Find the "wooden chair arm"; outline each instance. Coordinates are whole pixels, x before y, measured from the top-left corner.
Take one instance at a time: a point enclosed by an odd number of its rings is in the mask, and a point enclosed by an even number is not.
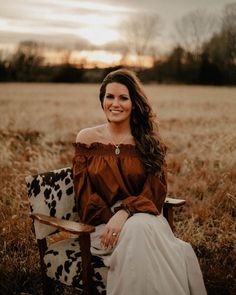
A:
[[[92,280],[91,273],[92,275],[91,262],[91,255],[90,248],[91,242],[89,234],[95,231],[95,227],[90,225],[63,219],[61,219],[37,213],[33,213],[29,215],[34,221],[35,219],[41,223],[58,228],[64,231],[79,235],[79,240],[81,253],[82,265],[82,279],[84,284],[84,288],[83,293],[85,295],[93,294],[92,289],[93,283],[92,285]],[[42,268],[42,272],[45,276],[46,271],[46,267],[44,263],[44,255],[47,248],[46,240],[45,238],[41,240],[37,239],[40,253],[41,266]],[[48,294],[48,288],[45,287],[45,294]]]
[[[30,218],[38,220],[41,223],[58,228],[65,231],[75,234],[87,234],[91,233],[95,231],[95,227],[94,226],[81,223],[72,221],[49,216],[43,214],[35,213],[34,214],[30,214]]]
[[[173,207],[179,207],[185,204],[186,202],[187,201],[183,199],[179,199],[167,197],[165,201],[165,205]]]
[[[172,230],[174,230],[174,217],[173,208],[175,207],[179,207],[185,204],[186,202],[186,200],[173,198],[167,197],[164,204],[163,209],[163,214],[164,216],[167,220]]]

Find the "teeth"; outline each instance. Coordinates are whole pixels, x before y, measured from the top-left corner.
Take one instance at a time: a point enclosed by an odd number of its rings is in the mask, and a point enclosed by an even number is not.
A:
[[[116,114],[121,113],[121,111],[111,110],[111,112]]]

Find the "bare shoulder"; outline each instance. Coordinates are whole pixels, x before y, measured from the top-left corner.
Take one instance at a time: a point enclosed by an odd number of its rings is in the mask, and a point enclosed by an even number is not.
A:
[[[92,127],[83,129],[80,131],[79,132],[76,137],[76,143],[78,142],[88,144],[90,144],[94,142],[100,141],[101,137],[103,133],[104,127],[104,125],[99,125]]]
[[[80,130],[82,131],[79,131],[76,137],[76,143],[80,142],[81,143],[90,144],[91,142],[92,137],[93,139],[94,129],[96,127],[89,127],[91,128],[87,128]]]

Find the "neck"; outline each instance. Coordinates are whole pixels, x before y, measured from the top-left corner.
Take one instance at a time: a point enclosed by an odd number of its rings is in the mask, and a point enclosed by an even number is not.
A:
[[[109,131],[109,132],[115,135],[123,134],[127,134],[130,133],[131,135],[131,131],[130,124],[125,122],[126,123],[115,123],[109,122],[107,123],[107,127]]]

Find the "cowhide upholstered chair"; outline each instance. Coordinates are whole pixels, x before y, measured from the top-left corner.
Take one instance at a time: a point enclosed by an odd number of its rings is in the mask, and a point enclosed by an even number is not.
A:
[[[72,175],[72,171],[69,167],[32,176],[27,176],[26,180],[31,212],[31,216],[34,222],[34,231],[39,247],[40,259],[43,282],[43,289],[44,295],[51,294],[51,281],[55,280],[74,287],[80,290],[82,294],[91,295],[99,294],[106,295],[106,280],[107,268],[105,267],[101,258],[90,254],[90,233],[96,230],[94,226],[80,223],[75,207]],[[173,207],[184,205],[185,200],[167,198],[163,209],[163,213],[167,220],[173,230]]]

